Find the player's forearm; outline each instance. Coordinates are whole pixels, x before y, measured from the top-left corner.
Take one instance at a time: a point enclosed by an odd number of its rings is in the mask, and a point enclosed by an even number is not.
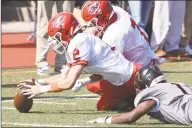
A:
[[[50,84],[44,87],[42,85],[41,87],[44,92],[44,89],[46,93],[46,91],[51,92],[56,92],[60,91],[59,92],[64,90],[68,90],[72,88],[74,85],[76,81],[79,77],[84,67],[84,65],[77,65],[75,66],[74,66],[71,68],[70,69],[68,72],[66,77],[62,74],[60,78],[57,81]]]
[[[53,82],[49,84],[46,86],[48,88],[44,90],[47,90],[49,92],[61,92],[59,91],[67,90],[71,89],[74,85],[76,81],[79,76],[78,74],[77,76],[73,74],[73,78],[71,75],[73,73],[68,73],[70,74],[66,77],[62,77],[62,76],[55,82]]]
[[[112,123],[118,124],[121,123],[132,123],[134,122],[149,112],[156,104],[157,103],[156,100],[147,100],[140,103],[140,104],[131,111],[126,113],[121,114],[117,116],[112,117],[111,122]]]
[[[73,81],[64,79],[65,80],[58,80],[57,82],[53,82],[47,85],[43,86],[41,86],[41,91],[42,93],[49,92],[60,92],[64,90],[68,90],[72,88],[74,84],[74,82]]]
[[[115,124],[119,124],[128,123],[128,124],[132,123],[136,121],[131,112],[127,112],[129,113],[125,113],[117,116],[112,117],[111,122],[111,123]]]
[[[57,81],[59,81],[57,80],[61,77],[60,73],[59,75],[57,75],[47,78],[42,79],[38,79],[37,82],[43,85],[45,85],[53,83]]]
[[[60,74],[47,78],[42,79],[38,79],[37,82],[43,85],[45,85],[57,82],[58,80],[62,78],[63,79],[66,77],[70,69],[67,65],[64,70],[63,69],[62,74]]]

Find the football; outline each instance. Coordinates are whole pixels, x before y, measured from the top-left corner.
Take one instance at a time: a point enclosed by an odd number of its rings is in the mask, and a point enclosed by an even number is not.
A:
[[[28,99],[28,96],[22,95],[19,90],[14,97],[14,105],[17,110],[22,113],[26,113],[29,112],[29,111],[32,107],[33,103],[33,99],[31,98],[32,99]]]

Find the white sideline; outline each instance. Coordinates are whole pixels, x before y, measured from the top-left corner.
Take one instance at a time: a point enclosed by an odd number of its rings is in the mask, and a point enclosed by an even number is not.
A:
[[[8,122],[10,123],[4,122],[0,123],[3,125],[3,124],[6,125],[12,125],[23,126],[27,126],[40,127],[90,127],[88,126],[76,126],[64,125],[60,125],[46,124],[32,124],[24,123],[26,124],[22,123],[12,123]]]

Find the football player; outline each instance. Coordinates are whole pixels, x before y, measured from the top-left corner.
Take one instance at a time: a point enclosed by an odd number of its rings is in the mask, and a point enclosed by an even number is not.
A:
[[[98,81],[103,79],[106,81],[100,82],[99,87],[100,90],[96,90],[101,97],[97,104],[97,110],[111,110],[118,109],[123,103],[128,101],[132,102],[136,95],[136,91],[134,87],[134,80],[136,73],[142,66],[138,64],[132,63],[126,59],[124,57],[121,53],[111,49],[111,47],[105,43],[103,43],[101,39],[89,33],[83,32],[83,28],[72,14],[64,12],[58,14],[51,19],[49,23],[48,29],[48,33],[50,37],[49,43],[48,45],[54,49],[58,53],[67,55],[68,64],[68,68],[65,69],[65,73],[45,79],[35,80],[33,79],[21,82],[18,86],[24,95],[30,95],[29,99],[40,94],[48,92],[58,92],[71,89],[83,71],[93,74],[85,80],[89,83]]]
[[[128,123],[132,123],[134,122],[144,115],[147,114],[152,117],[166,123],[176,124],[191,125],[192,125],[192,88],[191,88],[187,85],[183,83],[168,83],[164,74],[160,71],[158,67],[154,66],[150,66],[140,69],[135,78],[135,86],[141,90],[137,95],[135,99],[134,103],[136,107],[132,111],[115,116],[111,117],[100,118],[87,122],[96,123],[110,123],[115,124]]]
[[[152,65],[158,65],[166,61],[163,59],[160,60],[152,50],[149,45],[149,41],[148,37],[146,33],[143,29],[139,27],[131,17],[128,12],[127,12],[121,8],[116,6],[112,6],[110,2],[107,0],[102,1],[98,0],[88,0],[82,7],[82,18],[87,22],[90,27],[88,31],[93,34],[102,38],[102,40],[113,48],[121,52],[127,60],[140,64],[143,66]],[[97,87],[99,91],[99,88],[96,83],[94,84],[87,84],[86,80],[84,79],[79,79],[72,90],[75,91],[79,91],[83,86],[87,85],[87,86],[86,86],[88,90],[93,92]]]
[[[94,35],[99,36],[101,36],[102,40],[113,48],[121,52],[125,57],[127,59],[130,61],[135,62],[144,66],[150,64],[152,59],[154,59],[156,64],[159,64],[158,58],[155,54],[151,49],[149,45],[149,41],[148,36],[144,30],[138,26],[135,22],[131,17],[128,12],[117,6],[112,6],[110,2],[107,0],[103,1],[97,0],[89,0],[83,5],[81,10],[82,12],[82,17],[90,27],[96,31],[91,31]]]

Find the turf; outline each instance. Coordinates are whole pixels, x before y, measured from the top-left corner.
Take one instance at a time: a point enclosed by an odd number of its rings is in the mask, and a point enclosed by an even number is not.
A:
[[[42,78],[37,76],[36,75],[36,69],[32,68],[28,69],[12,69],[2,70],[2,86],[1,90],[2,94],[2,127],[185,127],[185,126],[169,124],[165,124],[157,120],[151,119],[146,115],[137,121],[133,124],[116,125],[98,124],[91,124],[86,122],[86,121],[101,117],[116,115],[123,112],[101,111],[96,111],[96,104],[99,97],[98,95],[95,95],[89,92],[85,89],[75,93],[70,90],[69,91],[65,91],[58,93],[50,93],[44,94],[35,98],[33,106],[29,113],[20,113],[15,109],[12,101],[13,97],[17,91],[16,85],[22,80],[28,79],[31,77],[38,78]],[[169,62],[160,66],[161,70],[166,74],[169,81],[172,82],[183,82],[187,84],[192,85],[192,62],[190,61],[188,62]],[[85,77],[87,74],[84,74],[80,77]]]

